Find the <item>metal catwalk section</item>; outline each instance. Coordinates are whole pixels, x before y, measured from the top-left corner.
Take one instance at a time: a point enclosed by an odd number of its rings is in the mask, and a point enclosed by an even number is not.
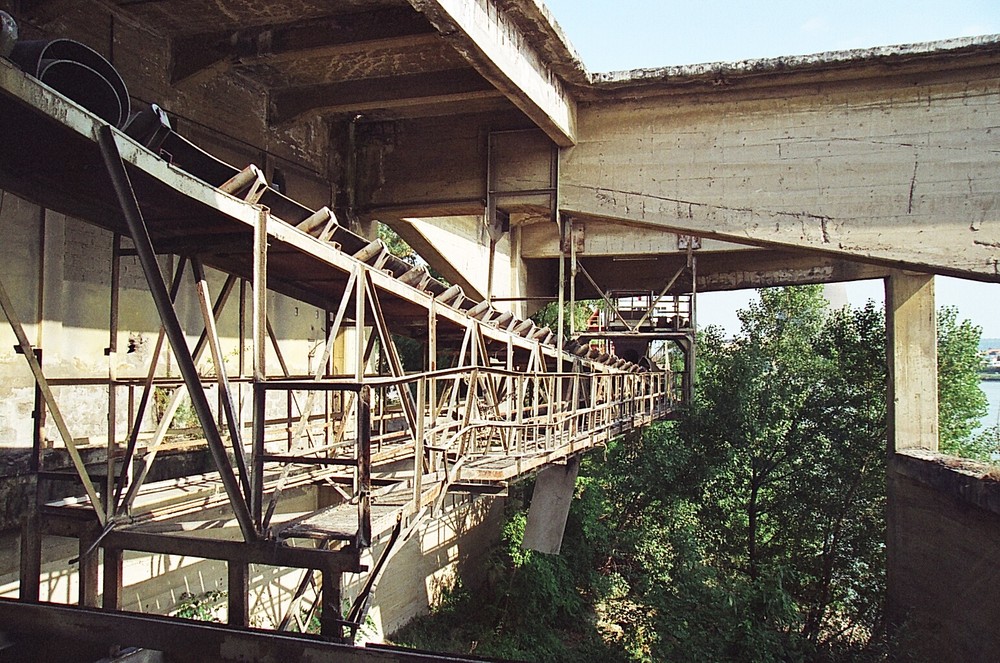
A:
[[[392,256],[380,241],[369,241],[341,227],[329,209],[309,210],[270,192],[274,210],[260,203],[268,185],[252,164],[214,185],[196,177],[0,59],[0,132],[7,142],[0,156],[0,186],[33,202],[81,219],[114,233],[116,254],[138,257],[163,327],[145,380],[105,380],[113,409],[117,387],[140,393],[137,407],[129,396],[130,436],[120,443],[109,431],[105,476],[93,476],[81,459],[50,382],[0,282],[0,303],[34,375],[40,396],[74,462],[86,494],[51,502],[27,518],[22,549],[22,598],[38,598],[40,533],[78,536],[82,561],[81,605],[96,603],[96,549],[105,549],[105,608],[120,606],[122,549],[189,555],[228,562],[230,623],[246,625],[247,566],[253,562],[323,571],[325,592],[340,593],[327,577],[360,568],[360,555],[376,538],[440,511],[448,492],[495,492],[546,465],[558,463],[673,413],[682,391],[669,367],[627,360],[574,342],[563,347],[552,331],[467,298],[458,286],[448,286]],[[315,373],[290,375],[268,317],[268,292],[280,293],[327,311],[326,340]],[[179,481],[148,482],[148,473],[185,392],[194,405],[216,471]],[[252,378],[227,376],[216,323],[237,283],[250,292]],[[244,541],[178,535],[163,524],[218,505],[231,509]],[[320,484],[336,487],[343,499],[315,513],[289,519],[282,515],[281,496],[291,487]],[[174,303],[189,267],[201,304],[204,326],[197,346],[189,349]],[[140,426],[154,386],[170,387],[164,415],[141,460],[135,460]],[[395,338],[420,338],[423,360],[418,369],[404,367]],[[165,344],[177,362],[184,382],[166,381],[156,374],[157,358]],[[233,387],[239,382],[252,391],[252,417],[243,423]],[[350,374],[337,373],[332,360],[334,343],[348,331],[346,355]],[[205,272],[206,266],[223,272],[229,279],[213,301]],[[179,255],[172,282],[163,279],[155,255]],[[323,632],[338,638],[352,625],[327,614]],[[286,416],[276,419],[266,414],[275,402],[288,403]],[[200,375],[195,365],[203,355],[212,359],[209,375]],[[207,389],[218,393],[218,417],[209,408]]]

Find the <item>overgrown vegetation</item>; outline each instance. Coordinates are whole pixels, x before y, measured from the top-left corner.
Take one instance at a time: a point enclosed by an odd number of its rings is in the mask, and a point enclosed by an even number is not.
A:
[[[170,613],[174,616],[189,619],[212,622],[222,622],[221,616],[226,606],[226,601],[227,592],[219,590],[209,590],[203,593],[197,594],[185,592],[180,595],[178,603]]]
[[[520,549],[524,512],[512,508],[500,547],[493,553],[488,585],[473,596],[458,586],[429,617],[417,620],[393,637],[397,642],[424,648],[535,661],[885,661],[890,644],[884,620],[886,362],[884,313],[873,305],[830,312],[816,287],[762,290],[761,300],[740,313],[742,331],[731,341],[712,328],[699,339],[699,397],[684,421],[657,424],[635,440],[612,442],[605,454],[585,459],[560,556],[546,556]],[[942,428],[942,449],[987,459],[998,449],[971,433],[981,412],[975,391],[977,329],[946,309],[939,315]]]
[[[996,459],[1000,452],[1000,446],[997,426],[977,431],[978,424],[988,412],[988,400],[979,386],[983,358],[978,351],[982,330],[967,320],[958,321],[957,310],[951,306],[939,310],[937,315],[938,345],[939,440],[942,451],[963,457],[988,462]]]
[[[572,320],[573,326],[578,333],[587,329],[588,322],[596,307],[599,302],[586,300],[573,303],[565,302],[563,307],[564,331],[568,336]],[[548,326],[553,331],[558,329],[559,309],[558,302],[554,301],[548,303],[532,315],[531,319],[540,327]]]

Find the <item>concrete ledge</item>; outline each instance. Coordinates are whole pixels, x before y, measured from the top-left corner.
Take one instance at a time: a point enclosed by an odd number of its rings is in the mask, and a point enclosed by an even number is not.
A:
[[[612,90],[646,85],[675,86],[707,81],[722,90],[736,79],[815,72],[845,71],[848,76],[856,76],[866,68],[875,65],[894,67],[910,62],[933,59],[940,60],[946,59],[955,60],[972,55],[986,55],[993,58],[1000,49],[1000,35],[990,35],[920,43],[893,45],[794,56],[754,59],[732,62],[717,62],[588,74],[594,90]]]
[[[906,449],[898,452],[890,457],[889,468],[891,473],[906,477],[946,495],[950,496],[996,514],[1000,516],[1000,468],[989,464],[963,459],[924,449]]]
[[[911,449],[890,455],[888,476],[887,543],[887,615],[899,640],[898,648],[911,660],[963,663],[970,661],[993,661],[1000,650],[1000,632],[997,628],[996,606],[1000,604],[1000,564],[994,551],[1000,549],[1000,481],[988,465],[958,459],[922,449]]]

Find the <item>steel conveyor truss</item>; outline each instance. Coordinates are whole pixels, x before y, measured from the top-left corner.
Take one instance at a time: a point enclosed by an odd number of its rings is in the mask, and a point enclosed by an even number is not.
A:
[[[62,211],[114,233],[116,255],[135,255],[141,264],[162,325],[146,380],[123,381],[108,375],[109,408],[116,408],[116,389],[129,389],[130,435],[121,441],[109,430],[106,476],[93,478],[79,457],[69,423],[60,415],[57,380],[48,380],[0,280],[0,303],[38,384],[39,396],[74,461],[85,494],[46,504],[26,520],[22,566],[22,598],[37,598],[39,530],[79,537],[82,579],[81,604],[96,602],[96,548],[105,550],[104,606],[115,608],[120,600],[122,550],[191,555],[228,562],[230,623],[247,624],[247,568],[252,563],[320,570],[325,603],[339,605],[339,573],[360,570],[360,554],[377,537],[391,533],[394,541],[419,518],[437,512],[449,491],[488,492],[669,415],[680,398],[669,370],[560,342],[552,331],[476,300],[391,255],[381,242],[366,240],[343,227],[329,209],[310,210],[270,190],[256,166],[237,170],[212,159],[161,126],[140,136],[146,146],[0,59],[0,133],[7,143],[0,157],[0,186],[40,205]],[[313,375],[290,375],[267,314],[269,292],[279,293],[327,310],[326,342]],[[146,477],[184,394],[195,409],[216,470],[178,485],[149,482]],[[227,376],[216,324],[236,290],[249,293],[251,377]],[[170,533],[170,519],[225,505],[239,525],[242,541]],[[282,516],[281,497],[290,487],[317,483],[335,487],[344,499],[321,511],[291,518]],[[188,347],[173,302],[190,277],[199,296],[204,324],[194,349]],[[159,428],[144,440],[145,456],[133,462],[142,422],[155,385],[171,389]],[[418,369],[403,366],[394,338],[420,338],[424,360]],[[154,368],[168,346],[184,379],[165,381]],[[331,358],[337,337],[346,338],[347,375],[334,371]],[[171,282],[162,279],[156,255],[179,255]],[[218,293],[209,292],[208,267],[229,276]],[[245,420],[236,389],[246,387],[252,400],[249,421]],[[213,413],[206,392],[211,385],[219,395],[218,415]],[[328,617],[323,629],[337,634],[345,624]],[[286,416],[274,418],[275,404],[287,403]],[[203,358],[211,360],[208,375],[198,374]]]

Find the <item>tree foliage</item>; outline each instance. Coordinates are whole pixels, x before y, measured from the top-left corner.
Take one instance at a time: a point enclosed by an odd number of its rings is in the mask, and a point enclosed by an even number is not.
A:
[[[474,602],[479,627],[451,649],[467,651],[475,639],[478,653],[534,660],[723,661],[886,661],[889,641],[883,622],[885,583],[886,358],[884,313],[874,305],[830,311],[818,287],[761,290],[759,301],[740,313],[741,332],[728,341],[714,328],[700,335],[697,398],[685,419],[653,425],[640,436],[611,443],[605,454],[588,458],[583,465],[561,557],[545,557],[518,549],[519,514],[512,516],[486,592]],[[973,430],[981,411],[976,396],[978,330],[946,309],[939,315],[942,443],[948,449],[975,450]]]
[[[563,304],[564,334],[569,334],[571,319],[575,329],[578,333],[587,329],[588,321],[595,310],[597,303],[593,301],[577,301],[573,306],[568,302]],[[531,315],[531,319],[540,327],[548,326],[552,331],[556,331],[558,326],[559,310],[558,302],[553,301],[547,304]]]
[[[957,309],[945,306],[937,311],[938,348],[939,445],[942,451],[982,461],[989,461],[998,451],[995,432],[977,432],[976,427],[988,411],[988,401],[979,384],[983,359],[979,352],[981,328],[966,320],[959,321]]]
[[[413,248],[404,240],[388,225],[379,222],[377,225],[377,234],[379,239],[383,241],[390,253],[411,265],[421,264],[423,261]]]

